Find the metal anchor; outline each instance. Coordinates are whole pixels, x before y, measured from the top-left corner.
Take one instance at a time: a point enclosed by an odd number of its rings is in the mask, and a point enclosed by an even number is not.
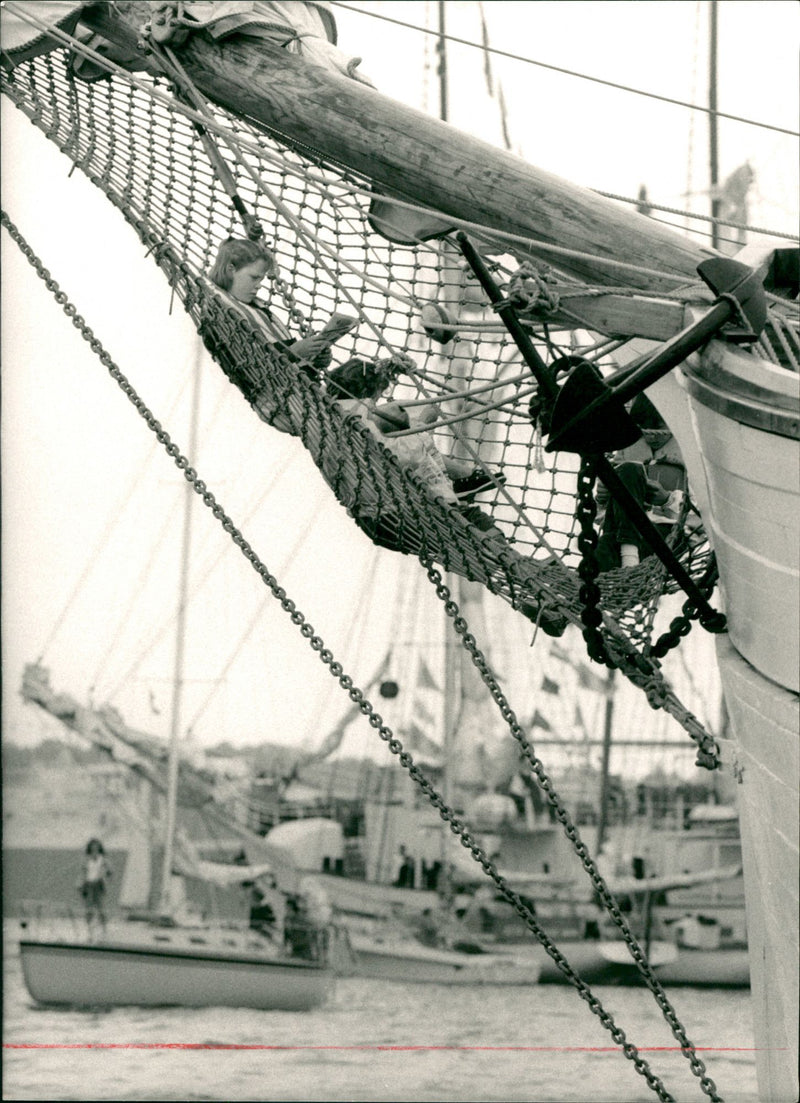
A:
[[[624,369],[604,379],[593,365],[585,361],[576,366],[565,381],[555,401],[546,451],[562,450],[585,454],[615,451],[631,444],[642,435],[625,408],[625,403],[677,366],[732,321],[740,323],[725,331],[724,338],[737,343],[756,341],[766,321],[766,298],[760,277],[752,268],[729,258],[712,258],[698,265],[697,273],[717,296],[715,304],[702,318],[676,335],[648,360],[634,370]]]

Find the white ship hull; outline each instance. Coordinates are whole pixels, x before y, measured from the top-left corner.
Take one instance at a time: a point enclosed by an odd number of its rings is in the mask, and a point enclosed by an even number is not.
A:
[[[332,972],[314,963],[217,950],[131,942],[80,943],[27,939],[20,942],[21,965],[27,990],[38,1003],[78,1006],[179,1006],[188,1007],[225,1006],[287,1011],[306,1011],[323,1003],[332,988]]]
[[[783,1101],[798,1099],[798,915],[800,908],[798,877],[798,779],[800,772],[798,714],[800,575],[800,448],[798,426],[800,379],[796,374],[713,343],[682,377],[694,432],[694,447],[687,446],[691,484],[704,499],[702,511],[717,556],[729,633],[718,638],[717,653],[730,727],[730,738],[722,741],[723,767],[735,776],[742,835],[745,890],[760,1099]]]
[[[351,975],[364,978],[403,982],[467,985],[525,985],[538,983],[541,969],[538,953],[516,956],[497,953],[482,953],[474,954],[431,948],[400,938],[379,939],[366,936],[350,935],[352,958]]]
[[[741,657],[729,639],[722,636],[716,647],[731,726],[731,739],[722,743],[724,765],[740,782],[737,793],[741,829],[752,995],[761,1099],[780,1102],[798,1099],[798,865],[798,697],[761,675]]]

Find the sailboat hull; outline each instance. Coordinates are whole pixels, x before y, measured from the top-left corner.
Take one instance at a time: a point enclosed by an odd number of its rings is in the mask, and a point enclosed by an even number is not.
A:
[[[679,986],[719,988],[748,988],[750,984],[749,950],[745,948],[722,948],[709,950],[681,948],[674,961],[655,968],[655,974],[662,983],[668,986]]]
[[[379,939],[351,935],[349,940],[352,952],[351,975],[367,979],[375,979],[408,983],[432,983],[458,985],[528,985],[538,983],[541,970],[539,954],[518,956],[498,953],[468,953],[437,949],[401,939]]]
[[[320,1005],[328,996],[333,983],[331,971],[313,963],[231,954],[204,954],[174,947],[150,947],[121,943],[50,942],[30,939],[20,941],[21,965],[26,986],[33,999],[40,1003],[79,1006],[225,1006],[287,1011],[305,1011]]]

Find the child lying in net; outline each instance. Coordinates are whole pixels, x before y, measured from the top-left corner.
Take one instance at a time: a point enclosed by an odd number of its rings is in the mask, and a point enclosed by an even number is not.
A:
[[[229,237],[220,246],[214,263],[209,273],[209,280],[232,299],[237,307],[257,323],[270,339],[271,345],[295,361],[299,361],[310,374],[315,375],[329,366],[332,358],[331,346],[358,324],[357,319],[336,313],[323,328],[298,340],[293,340],[289,331],[256,296],[265,278],[277,276],[278,270],[273,253],[260,243],[247,239]],[[230,358],[209,325],[203,324],[200,331],[205,344],[211,353],[224,361]],[[240,371],[231,361],[224,364],[230,376],[239,382]]]
[[[331,345],[357,325],[357,319],[337,314],[318,332],[293,342],[286,328],[255,295],[266,277],[277,275],[277,266],[271,252],[261,244],[248,239],[229,238],[221,244],[209,276],[210,280],[239,304],[243,304],[270,338],[272,346],[300,363],[308,373],[317,376],[332,363]],[[492,477],[473,465],[447,458],[446,462],[452,482],[442,473],[441,482],[433,494],[455,502],[457,492],[464,501],[471,501],[475,495],[503,482],[502,476]],[[427,480],[436,479],[441,462],[435,458],[440,456],[430,434],[421,434],[419,440],[397,441],[393,449],[405,465],[421,466]],[[209,327],[201,328],[202,337],[212,354],[230,360]],[[387,430],[409,428],[408,415],[398,407],[394,418],[400,418],[402,424],[385,423]],[[287,420],[277,413],[270,422],[282,431],[293,432]],[[340,379],[356,378],[367,361],[357,359],[355,370]],[[227,365],[231,376],[235,378],[241,374],[232,362]],[[397,360],[397,366],[402,368],[402,360]],[[381,391],[389,384],[385,379]]]
[[[505,539],[489,517],[476,507],[468,504],[478,492],[504,480],[501,475],[490,476],[472,464],[440,453],[431,430],[421,429],[411,435],[399,435],[413,427],[408,411],[397,402],[377,403],[391,380],[372,362],[355,358],[329,372],[327,376],[327,392],[347,415],[358,417],[372,434],[394,454],[402,466],[422,482],[430,496],[458,508],[465,517],[489,536]],[[410,359],[395,356],[393,364],[402,370],[404,358],[412,368]]]
[[[327,377],[327,391],[346,415],[359,418],[373,435],[396,456],[401,465],[422,482],[431,498],[440,500],[455,509],[482,534],[482,539],[503,550],[511,550],[506,538],[489,516],[469,503],[474,492],[458,495],[455,489],[459,482],[485,480],[490,484],[503,482],[502,475],[490,476],[466,462],[441,454],[429,429],[401,436],[412,424],[408,411],[395,401],[378,405],[377,401],[393,380],[392,367],[396,370],[400,356],[386,366],[355,359],[330,371]],[[381,502],[374,492],[350,511],[357,522],[375,542],[393,550],[408,551],[418,535],[403,526],[389,504]],[[567,627],[567,619],[549,604],[520,602],[519,610],[551,636],[561,636]],[[525,560],[520,558],[521,579],[526,571]]]
[[[377,407],[377,400],[397,375],[412,366],[410,359],[396,356],[373,362],[354,358],[327,375],[329,396],[349,404],[347,408],[398,457],[398,461],[421,479],[432,498],[439,498],[454,507],[490,541],[506,544],[505,537],[488,516],[469,504],[477,493],[503,483],[502,475],[491,476],[470,464],[441,455],[429,431],[403,438],[392,435],[411,426],[407,412],[395,403]],[[316,379],[321,377],[331,361],[331,345],[357,324],[356,320],[336,314],[322,330],[296,341],[265,304],[256,301],[256,293],[267,275],[277,275],[277,267],[271,252],[259,243],[244,239],[228,238],[221,246],[208,278],[232,300],[232,305],[255,320],[268,337],[270,344]],[[313,419],[288,381],[270,380],[271,386],[265,386],[263,365],[243,365],[226,346],[209,320],[199,327],[205,344],[264,421],[283,432],[303,436],[309,446],[316,438],[319,466],[325,480],[335,489],[339,482],[340,467],[349,460],[334,448],[322,449],[322,426]],[[358,524],[377,542],[395,550],[407,550],[395,534],[409,535],[409,526],[387,513],[386,504],[381,502],[376,480],[371,488],[366,480],[357,479],[359,501],[346,502]],[[567,622],[560,616],[547,617],[535,606],[521,605],[524,614],[538,621],[549,634],[561,635]],[[288,384],[281,402],[277,394]]]

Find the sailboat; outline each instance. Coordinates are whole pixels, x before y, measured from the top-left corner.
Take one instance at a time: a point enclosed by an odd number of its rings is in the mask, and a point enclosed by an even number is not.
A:
[[[327,5],[295,5],[302,27],[280,35],[256,12],[244,26],[226,10],[202,25],[134,4],[61,13],[16,47],[2,89],[74,159],[134,224],[196,321],[209,311],[239,356],[229,375],[264,421],[273,420],[276,403],[357,525],[380,546],[419,557],[438,589],[436,565],[482,585],[550,636],[579,626],[594,659],[616,665],[681,723],[698,745],[698,764],[733,770],[739,787],[761,1095],[776,1100],[797,1097],[797,841],[797,756],[798,584],[798,371],[796,251],[772,246],[747,265],[736,265],[683,236],[385,98],[335,51]],[[228,312],[202,275],[209,244],[210,207],[248,211],[240,193],[209,177],[211,134],[232,146],[233,174],[254,209],[279,213],[292,228],[277,234],[276,250],[294,264],[293,320],[346,303],[359,309],[368,333],[348,350],[371,356],[403,341],[415,323],[443,345],[459,334],[446,310],[434,322],[417,297],[403,289],[398,310],[371,308],[388,270],[431,262],[424,243],[431,235],[448,236],[497,312],[490,378],[477,357],[469,394],[486,419],[481,441],[466,441],[480,461],[499,454],[508,475],[491,507],[499,536],[437,502],[293,365],[265,352],[267,368],[253,362],[253,329]],[[626,501],[604,456],[632,440],[623,404],[645,388],[678,440],[718,569],[725,617],[709,602],[716,575],[711,549],[667,550],[627,502],[655,557],[628,575],[598,574],[592,559],[592,485],[597,475]],[[663,647],[676,644],[695,619],[716,633],[732,737],[718,746],[663,684],[650,649],[653,609],[669,587],[685,591],[687,609]],[[619,911],[548,779],[456,608],[449,612],[467,647],[611,914]],[[378,717],[364,704],[376,728],[482,866],[537,931],[536,920]],[[464,394],[421,370],[398,386],[398,398],[457,406],[436,427],[451,431],[475,412],[463,412]],[[132,150],[128,124],[142,95],[156,130],[179,125],[161,172],[162,150],[152,137]],[[313,204],[315,233],[297,216],[292,179],[322,184]],[[203,175],[203,188],[179,200],[171,169],[178,150],[192,178]],[[705,1090],[713,1094],[695,1050],[665,1012]],[[584,337],[566,356],[552,333],[574,331],[576,314]],[[565,464],[538,471],[543,441]],[[118,141],[100,142],[97,115],[114,128]],[[319,210],[348,203],[346,216],[317,220]],[[54,43],[77,56],[75,66],[52,55]],[[138,192],[130,178],[160,165]],[[647,964],[628,931],[628,947],[645,973]],[[663,1010],[669,1003],[654,977],[647,976]],[[575,527],[575,497],[581,497],[582,526]],[[146,59],[136,46],[144,33],[151,51]],[[87,93],[73,69],[94,80]],[[165,94],[159,82],[170,81],[180,94]],[[581,550],[584,588],[575,573]],[[332,264],[348,277],[328,279]]]
[[[48,936],[28,927],[19,944],[22,973],[27,990],[38,1003],[77,1006],[224,1006],[293,1011],[311,1010],[329,998],[334,980],[321,930],[303,933],[304,953],[294,953],[284,941],[283,922],[269,929],[251,924],[213,924],[187,912],[180,897],[181,873],[190,873],[217,884],[251,884],[268,874],[287,899],[299,880],[277,850],[258,865],[208,863],[198,859],[188,839],[179,833],[178,819],[181,772],[181,709],[193,503],[191,488],[186,488],[175,640],[171,732],[165,764],[142,744],[112,708],[97,712],[51,690],[48,672],[36,663],[25,669],[22,695],[99,748],[120,759],[165,795],[165,809],[160,893],[155,909],[107,926],[104,916],[99,939],[87,921],[87,937],[79,940],[56,925]],[[200,374],[195,375],[191,442],[196,447]]]
[[[177,763],[172,782],[163,757],[127,728],[116,710],[81,706],[70,696],[53,692],[47,671],[36,663],[26,669],[22,688],[23,698],[45,711],[173,802],[171,851],[164,846],[162,858],[162,893],[156,908],[132,908],[120,919],[113,918],[97,938],[91,929],[83,938],[75,938],[75,924],[44,913],[23,921],[24,934],[19,943],[22,972],[27,989],[37,1003],[76,1006],[226,1006],[278,1010],[308,1010],[325,1001],[332,991],[333,974],[325,957],[298,956],[284,949],[281,936],[250,927],[245,921],[210,922],[186,905],[178,890],[185,875],[219,887],[249,884],[268,874],[286,893],[300,890],[300,877],[283,853],[258,841],[258,862],[249,864],[202,861],[188,837],[177,828],[179,802],[203,808],[248,848],[254,844],[249,832],[212,803],[207,782],[186,764]]]

